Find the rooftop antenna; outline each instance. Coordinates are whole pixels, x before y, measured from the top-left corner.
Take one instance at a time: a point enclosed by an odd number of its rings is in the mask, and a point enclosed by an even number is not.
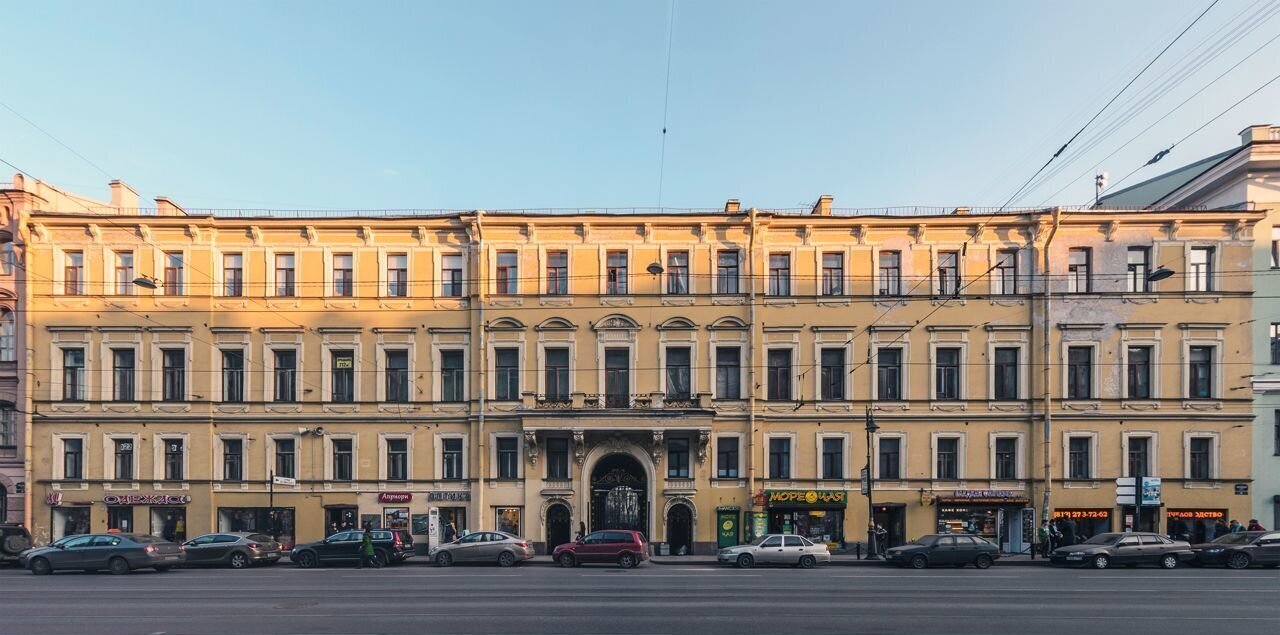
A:
[[[1109,173],[1105,171],[1095,175],[1095,207],[1100,206],[1100,197],[1102,192],[1106,189],[1109,179]]]

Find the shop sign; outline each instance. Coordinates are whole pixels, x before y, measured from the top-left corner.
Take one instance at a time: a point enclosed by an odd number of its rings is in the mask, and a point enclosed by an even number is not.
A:
[[[125,495],[107,495],[102,498],[103,502],[108,505],[183,505],[190,502],[190,496],[184,495],[142,494],[129,494]]]
[[[334,367],[338,369],[352,369],[354,360],[352,357],[336,357],[334,360]]]
[[[427,501],[451,501],[466,502],[471,500],[471,496],[469,491],[432,491],[427,494]]]
[[[412,493],[404,492],[383,492],[378,495],[378,503],[409,503],[412,499]]]
[[[1027,498],[1012,490],[955,490],[939,497],[941,503],[954,505],[969,504],[1025,504],[1029,502]]]
[[[62,505],[63,495],[61,492],[47,492],[45,499],[45,504],[49,506],[58,506]]]
[[[1227,518],[1225,510],[1199,510],[1177,509],[1171,509],[1166,511],[1166,515],[1167,519],[1198,520],[1214,520]]]
[[[1061,509],[1053,511],[1053,519],[1065,519],[1080,520],[1095,519],[1104,520],[1109,519],[1110,510],[1106,509]]]
[[[766,490],[766,506],[837,506],[844,507],[846,503],[846,492],[842,490]]]

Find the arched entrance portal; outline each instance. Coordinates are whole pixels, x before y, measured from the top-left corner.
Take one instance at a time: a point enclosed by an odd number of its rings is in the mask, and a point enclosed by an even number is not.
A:
[[[558,503],[548,507],[546,514],[546,537],[547,541],[546,552],[551,554],[556,547],[570,541],[571,533],[571,515],[568,506]]]
[[[692,553],[693,543],[693,523],[692,512],[689,506],[682,503],[671,505],[667,515],[667,526],[666,535],[671,555],[688,555]]]
[[[646,473],[639,461],[627,454],[612,454],[601,459],[591,472],[591,530],[612,529],[623,529],[639,531],[648,536],[648,497]]]

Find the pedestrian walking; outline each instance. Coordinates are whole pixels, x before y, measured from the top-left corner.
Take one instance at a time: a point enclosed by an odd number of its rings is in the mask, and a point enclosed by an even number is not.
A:
[[[360,550],[360,559],[358,568],[363,569],[367,563],[372,568],[380,568],[381,564],[375,557],[375,551],[373,546],[372,535],[370,527],[366,524],[362,536]]]
[[[1263,527],[1257,519],[1250,519],[1248,524],[1247,531],[1266,531],[1265,527]]]
[[[1211,540],[1214,538],[1225,535],[1230,532],[1229,528],[1222,519],[1217,519],[1213,526],[1213,535],[1206,537]]]
[[[586,532],[585,523],[580,521],[575,539],[575,542],[582,540],[584,537]]]
[[[876,553],[883,555],[886,551],[887,531],[883,526],[876,522],[874,529],[874,534],[876,541]]]
[[[1244,526],[1242,526],[1238,521],[1234,519],[1229,521],[1228,532],[1231,533],[1237,533],[1244,530]]]
[[[1044,521],[1038,531],[1038,537],[1040,550],[1043,557],[1048,557],[1049,552],[1051,551],[1050,547],[1051,533],[1049,521]]]

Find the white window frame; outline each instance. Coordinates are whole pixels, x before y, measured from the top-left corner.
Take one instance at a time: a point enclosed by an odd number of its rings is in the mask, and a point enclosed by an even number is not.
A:
[[[469,297],[470,287],[468,281],[470,262],[467,250],[438,250],[433,253],[433,269],[435,273],[433,284],[434,296],[440,298],[465,299]],[[461,260],[461,286],[458,296],[444,296],[443,291],[443,261],[445,256],[458,256]],[[359,280],[359,276],[355,276],[355,280]]]
[[[438,481],[444,481],[444,439],[460,439],[462,443],[461,452],[462,464],[459,482],[469,481],[470,475],[469,442],[467,433],[436,433],[434,437],[434,478]],[[451,479],[444,482],[455,482]]]
[[[989,339],[987,351],[988,357],[987,372],[987,395],[990,400],[997,401],[995,391],[996,363],[996,350],[1001,349],[1012,348],[1018,351],[1017,367],[1018,399],[1008,400],[998,400],[1004,402],[1021,402],[1030,399],[1030,385],[1028,372],[1029,368],[1030,351],[1028,343],[1021,341],[1009,341]]]
[[[798,451],[797,434],[793,432],[774,432],[764,434],[763,452],[764,456],[763,466],[765,474],[764,481],[793,481],[801,478],[797,471],[797,459]],[[789,451],[789,476],[784,478],[776,477],[769,472],[771,465],[771,440],[777,438],[790,440]],[[739,449],[740,461],[742,457],[743,449],[740,443]]]
[[[295,462],[293,478],[301,481],[304,463],[303,452],[303,447],[300,434],[295,433],[270,433],[266,436],[269,442],[265,444],[266,460],[265,466],[268,474],[280,475],[274,473],[276,465],[276,455],[277,443],[283,439],[291,439],[294,443],[294,458]]]
[[[1123,477],[1130,477],[1128,457],[1129,451],[1129,442],[1131,438],[1150,438],[1150,474],[1160,475],[1160,442],[1158,430],[1136,430],[1121,432],[1121,464]]]
[[[215,445],[213,455],[214,463],[211,467],[211,475],[217,475],[209,480],[217,484],[223,484],[227,483],[236,484],[251,480],[249,465],[250,440],[247,433],[237,432],[239,433],[219,433],[214,437]],[[225,447],[224,441],[237,440],[241,442],[241,477],[239,481],[227,480],[224,469]]]
[[[1025,432],[1009,431],[994,431],[989,433],[989,453],[988,460],[990,480],[1004,482],[1025,480],[1027,476],[1027,441]],[[1015,459],[1015,473],[1012,479],[999,479],[996,474],[996,459],[997,439],[1016,438]]]
[[[569,366],[568,374],[569,384],[568,395],[576,391],[576,338],[564,339],[543,339],[547,333],[541,333],[537,343],[536,360],[537,368],[535,372],[536,378],[537,395],[547,395],[546,376],[546,365],[547,361],[546,350],[550,348],[567,349]]]
[[[57,458],[53,463],[52,477],[56,481],[63,481],[68,480],[65,471],[65,450],[64,441],[77,439],[81,441],[82,447],[82,473],[80,478],[73,480],[80,481],[91,480],[89,458],[91,451],[90,436],[86,433],[65,433],[61,432],[53,434],[51,438],[52,448],[52,455]]]
[[[1150,397],[1141,401],[1154,401],[1161,398],[1160,390],[1161,364],[1159,363],[1162,358],[1161,340],[1150,338],[1134,338],[1123,336],[1120,344],[1120,386],[1122,399],[1129,400],[1139,399],[1129,394],[1129,385],[1127,373],[1129,348],[1132,346],[1137,347],[1151,347],[1150,390]],[[1184,370],[1184,375],[1188,371]]]
[[[930,434],[930,451],[931,463],[930,468],[931,480],[953,482],[952,479],[940,479],[938,472],[938,452],[940,439],[958,439],[957,448],[957,477],[954,481],[965,481],[967,473],[967,434],[963,432],[938,431]]]
[[[661,333],[658,349],[658,376],[659,384],[658,389],[663,395],[667,394],[667,351],[668,347],[681,348],[688,348],[690,356],[690,398],[694,400],[699,393],[698,371],[700,354],[695,331],[687,331],[689,339],[685,340],[667,338],[686,333],[685,331],[665,331]]]
[[[767,298],[795,298],[801,295],[797,285],[797,274],[798,258],[797,250],[793,248],[766,248],[764,254],[764,262],[762,283],[763,287],[761,295]],[[788,293],[784,295],[769,293],[769,285],[771,277],[771,271],[770,260],[773,255],[788,255]]]
[[[769,376],[768,358],[770,352],[774,350],[786,350],[790,352],[790,399],[777,401],[781,403],[786,401],[795,402],[801,400],[801,385],[798,376],[797,369],[800,365],[799,352],[799,344],[794,342],[772,342],[763,345],[763,363],[765,375],[762,387],[764,391],[763,400],[768,402]],[[749,391],[755,388],[744,385]],[[741,363],[745,369],[747,363]],[[744,353],[744,349],[739,349]]]
[[[377,401],[384,403],[388,401],[387,386],[388,351],[402,351],[407,353],[407,368],[409,399],[406,405],[415,402],[417,386],[415,379],[417,370],[415,360],[415,347],[409,343],[391,343],[379,342],[376,346],[376,361],[378,365],[376,375],[378,385],[376,387]],[[359,401],[359,385],[361,381],[359,350],[357,346],[353,346],[357,371],[355,375],[356,390],[355,395],[355,402]],[[464,379],[464,402],[468,394],[465,390],[470,381]],[[464,378],[466,375],[467,363],[467,356],[464,352]],[[335,344],[334,349],[341,346]],[[451,347],[447,350],[456,350]]]
[[[715,295],[723,295],[717,286],[720,275],[719,254],[723,251],[734,251],[737,255],[737,285],[738,293],[733,295],[744,295],[750,290],[745,286],[750,283],[745,280],[746,260],[744,256],[745,250],[744,246],[733,244],[721,244],[713,246],[711,250],[712,272],[710,291]]]
[[[1184,276],[1184,291],[1191,293],[1216,293],[1221,291],[1220,263],[1222,258],[1220,244],[1196,242],[1184,244],[1184,255],[1187,271]],[[1196,279],[1191,272],[1191,257],[1193,252],[1198,249],[1206,249],[1210,252],[1207,264],[1209,271],[1205,279],[1206,289],[1196,289]]]
[[[1183,476],[1189,482],[1198,483],[1205,482],[1198,479],[1192,482],[1191,469],[1191,440],[1196,439],[1209,439],[1211,443],[1210,472],[1208,480],[1215,481],[1221,479],[1220,470],[1221,438],[1218,432],[1198,430],[1192,430],[1183,432]]]
[[[1066,480],[1072,480],[1070,469],[1070,442],[1072,438],[1089,438],[1089,456],[1090,462],[1088,479],[1097,479],[1099,474],[1099,440],[1100,434],[1096,431],[1067,430],[1062,433],[1062,478]],[[1127,466],[1127,451],[1124,457],[1124,462]]]
[[[1223,376],[1225,371],[1223,361],[1224,339],[1184,338],[1181,343],[1181,393],[1183,399],[1191,401],[1217,401],[1223,399]],[[1192,397],[1190,391],[1191,374],[1190,355],[1191,347],[1209,347],[1213,349],[1211,388],[1211,393],[1209,397]]]
[[[744,442],[745,434],[737,432],[726,432],[722,433],[714,433],[711,438],[712,468],[710,475],[710,479],[731,480],[745,479],[744,456],[746,449]],[[738,458],[736,467],[737,477],[719,477],[720,466],[718,448],[718,442],[720,438],[733,438],[737,439],[738,447]]]
[[[539,245],[538,250],[538,273],[537,278],[539,295],[551,297],[569,297],[574,294],[573,273],[574,266],[573,249],[572,245],[557,243],[545,245]],[[565,284],[566,294],[549,294],[549,279],[547,275],[547,269],[549,265],[549,258],[551,252],[564,252],[566,257],[566,277]]]
[[[1082,402],[1100,401],[1103,397],[1100,392],[1101,386],[1101,374],[1102,367],[1100,360],[1101,342],[1094,340],[1063,340],[1061,344],[1060,357],[1062,361],[1059,372],[1059,377],[1061,401]],[[1091,348],[1090,398],[1068,398],[1069,372],[1069,349],[1078,347]]]
[[[378,475],[380,481],[386,483],[400,483],[413,481],[415,477],[414,462],[414,435],[410,433],[380,433],[378,437],[379,459]],[[402,481],[389,481],[389,449],[388,440],[405,440],[407,453],[406,460],[406,479]],[[355,456],[355,448],[353,442],[353,479],[354,475],[354,468],[358,461]],[[331,460],[329,468],[332,469]]]
[[[949,341],[931,341],[929,348],[929,400],[933,402],[951,403],[964,402],[968,399],[968,342],[959,340]],[[938,359],[936,351],[940,348],[946,348],[959,349],[959,365],[957,374],[958,386],[957,399],[938,399],[937,394],[937,363]],[[904,370],[909,369],[909,365],[904,362]]]
[[[432,366],[434,370],[431,374],[432,380],[432,401],[437,403],[460,404],[467,404],[471,396],[471,386],[472,382],[469,370],[472,368],[469,352],[470,348],[469,344],[451,342],[446,344],[432,343]],[[461,351],[463,359],[463,392],[461,401],[442,402],[443,388],[443,382],[442,353],[446,351]],[[410,366],[413,367],[412,354],[411,356]],[[385,394],[385,386],[380,390]],[[380,395],[384,400],[386,395]]]
[[[323,293],[325,298],[344,300],[354,300],[361,297],[358,272],[360,250],[353,247],[349,249],[337,248],[325,248],[323,254],[324,265],[323,280]],[[336,293],[334,273],[335,256],[348,255],[352,257],[352,296],[341,296]],[[412,273],[410,273],[410,289],[412,286]]]
[[[489,458],[490,470],[489,479],[499,480],[499,465],[498,440],[504,438],[515,439],[517,452],[516,461],[517,470],[516,479],[521,480],[525,478],[524,457],[525,451],[523,435],[516,432],[490,432],[489,437]],[[572,443],[569,451],[572,456]]]
[[[814,401],[826,401],[832,403],[841,403],[855,400],[851,369],[857,366],[854,361],[854,350],[852,344],[853,339],[846,334],[825,341],[820,333],[814,342]],[[823,349],[840,349],[844,351],[843,391],[844,399],[836,400],[823,400],[821,391],[822,385],[821,373],[822,365],[822,353]]]
[[[359,435],[352,433],[327,433],[324,437],[324,458],[323,475],[328,485],[339,484],[353,484],[359,481],[359,469],[360,465],[359,454]],[[336,481],[333,462],[335,454],[333,440],[349,440],[352,444],[352,466],[351,481]],[[412,440],[410,440],[410,457],[412,457]],[[409,471],[412,475],[412,460],[410,460]],[[382,454],[385,462],[385,447]],[[383,474],[386,468],[382,468]]]
[[[169,432],[160,432],[152,435],[153,457],[153,476],[158,490],[169,486],[160,483],[170,484],[176,482],[165,480],[165,447],[168,440],[181,440],[183,444],[183,475],[179,482],[185,488],[191,477],[191,459],[192,451],[189,433]]]
[[[414,269],[414,252],[410,249],[389,249],[381,246],[377,253],[379,274],[379,295],[384,298],[402,300],[414,297],[413,289],[414,285],[413,273]],[[405,296],[390,296],[390,281],[389,272],[390,256],[405,256],[406,264],[405,269],[406,273]],[[354,290],[357,278],[355,274],[353,256],[353,296],[355,295]]]
[[[184,363],[183,396],[179,401],[166,403],[190,403],[196,378],[193,373],[193,364],[192,343],[190,339],[190,334],[186,334],[184,341],[153,341],[151,345],[151,394],[153,402],[163,402],[164,374],[163,351],[171,349],[182,349],[184,353]],[[135,395],[142,395],[140,380],[135,387]],[[139,364],[142,360],[136,359],[134,364]],[[246,375],[248,375],[248,365],[246,359]],[[139,368],[139,377],[141,373]]]
[[[910,457],[908,446],[908,434],[904,432],[876,432],[873,438],[872,468],[874,477],[873,481],[878,484],[883,481],[900,482],[907,480],[908,468],[908,461]],[[880,479],[880,444],[882,439],[897,439],[899,443],[899,468],[897,477],[893,479]]]
[[[852,479],[851,468],[851,438],[848,432],[840,433],[816,433],[815,438],[815,479],[821,481],[844,481]],[[837,479],[829,479],[823,474],[824,460],[824,440],[830,438],[841,439],[841,468],[842,476]]]
[[[870,366],[872,371],[870,380],[871,392],[868,398],[873,401],[880,401],[878,397],[879,393],[878,379],[879,375],[879,351],[884,348],[901,350],[900,399],[896,401],[889,401],[885,403],[909,403],[911,398],[910,385],[910,343],[908,337],[903,336],[901,340],[894,342],[892,337],[883,342],[874,341],[871,345],[871,357]],[[932,389],[933,380],[929,380]]]
[[[304,369],[303,344],[285,341],[277,342],[268,341],[264,345],[264,389],[265,401],[278,406],[284,406],[292,404],[300,404],[307,400],[304,391]],[[295,368],[294,385],[295,399],[291,402],[277,401],[275,373],[275,351],[293,350],[295,354]],[[250,374],[248,361],[246,358],[246,375]]]
[[[517,373],[519,384],[519,389],[514,400],[502,400],[508,402],[521,401],[522,393],[529,392],[529,384],[527,380],[528,370],[526,362],[526,348],[523,333],[522,332],[517,340],[496,340],[491,337],[487,342],[489,350],[487,362],[489,366],[486,379],[486,391],[491,401],[498,401],[496,392],[497,378],[496,354],[498,349],[517,349]],[[542,379],[545,383],[545,372]],[[572,350],[569,355],[572,359]]]
[[[600,247],[598,253],[600,266],[599,295],[605,297],[626,297],[634,295],[636,291],[635,286],[637,278],[633,253],[629,245],[607,244]],[[609,252],[621,252],[625,254],[627,265],[626,270],[627,274],[626,287],[626,293],[609,293],[608,274],[609,269],[608,260]]]
[[[115,458],[115,447],[116,441],[129,441],[133,443],[132,466],[133,477],[129,482],[137,482],[140,478],[139,468],[140,464],[139,457],[140,453],[139,436],[134,433],[120,433],[108,432],[103,435],[103,477],[105,481],[117,481]]]

